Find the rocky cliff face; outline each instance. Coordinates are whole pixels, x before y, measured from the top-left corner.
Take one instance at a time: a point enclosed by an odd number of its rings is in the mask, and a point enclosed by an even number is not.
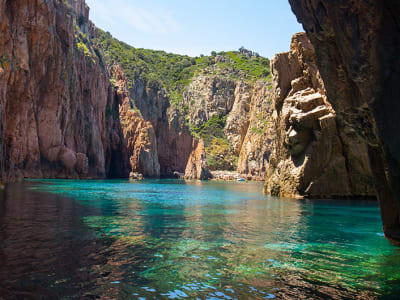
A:
[[[270,91],[270,85],[268,81],[245,82],[241,80],[231,80],[228,73],[223,75],[200,75],[193,80],[184,95],[183,104],[187,106],[189,112],[188,117],[189,123],[196,127],[201,126],[214,116],[226,116],[226,123],[222,131],[223,136],[218,136],[222,133],[216,133],[216,138],[226,139],[232,149],[227,148],[222,141],[217,139],[209,142],[208,151],[213,152],[215,160],[226,160],[225,169],[232,169],[228,164],[233,160],[226,157],[236,156],[238,172],[247,179],[264,180],[265,176],[265,166],[270,152],[272,135],[271,128],[269,121],[272,115]],[[225,164],[219,164],[221,168]]]
[[[191,84],[185,92],[183,98],[183,103],[189,107],[190,107],[189,114],[189,118],[192,124],[196,126],[199,126],[207,121],[214,115],[225,115],[231,111],[235,100],[235,89],[236,85],[235,81],[220,76],[200,75],[192,80]]]
[[[96,33],[88,18],[89,10],[83,0],[71,1],[24,1],[20,0],[12,1],[1,0],[0,6],[0,98],[2,109],[3,142],[5,178],[10,180],[26,177],[97,178],[106,176],[112,168],[119,167],[122,137],[117,114],[115,116],[114,92],[110,86],[106,69],[101,54],[101,49],[96,48],[91,41]]]
[[[139,111],[134,105],[131,100],[124,72],[122,70],[118,65],[114,65],[110,69],[111,78],[115,86],[115,92],[118,100],[120,121],[123,131],[124,147],[126,154],[124,160],[129,162],[130,167],[128,171],[141,174],[146,177],[160,177],[160,165],[158,160],[157,145],[156,138],[152,124],[144,120]]]
[[[400,65],[398,61],[398,54],[400,50],[400,3],[396,1],[365,1],[361,0],[343,1],[289,0],[291,6],[315,47],[318,65],[325,83],[326,93],[342,124],[349,124],[356,129],[355,134],[367,143],[368,156],[374,176],[375,185],[381,209],[385,234],[390,238],[400,241],[400,221],[399,217],[400,197],[400,138],[398,132],[398,117],[400,113],[400,87],[398,83],[400,78]]]
[[[197,146],[186,124],[184,116],[181,111],[171,105],[168,97],[164,89],[159,86],[151,86],[137,78],[133,87],[130,91],[130,96],[134,99],[135,105],[140,111],[145,121],[150,123],[154,130],[156,141],[155,150],[158,155],[158,159],[160,167],[159,174],[163,177],[174,177],[176,173],[184,173],[192,152]]]
[[[248,124],[240,149],[238,161],[238,172],[244,177],[248,179],[257,180],[261,181],[265,179],[265,175],[273,145],[273,141],[276,136],[274,129],[271,87],[268,83],[262,82],[256,82],[253,87],[252,97],[251,98],[249,112],[247,115],[240,116],[246,118]]]
[[[276,115],[275,122],[276,139],[268,168],[268,174],[266,184],[266,192],[273,195],[288,197],[306,196],[311,197],[329,197],[374,196],[375,192],[372,183],[372,174],[368,159],[367,144],[357,136],[355,127],[339,120],[325,93],[324,84],[320,76],[315,57],[314,49],[305,33],[295,34],[292,40],[290,52],[278,54],[271,62],[273,78],[273,103]]]
[[[200,180],[209,179],[211,175],[208,168],[207,161],[204,144],[203,140],[194,140],[193,143],[194,143],[192,148],[194,149],[191,154],[188,161],[185,171],[185,179],[202,179]]]

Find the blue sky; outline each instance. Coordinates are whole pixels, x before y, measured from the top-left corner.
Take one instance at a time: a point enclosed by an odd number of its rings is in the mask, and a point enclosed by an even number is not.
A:
[[[201,54],[208,54],[212,51],[235,50],[242,46],[257,52],[264,56],[272,58],[275,53],[288,51],[292,34],[303,31],[301,25],[297,23],[296,19],[291,10],[287,0],[203,0],[199,1],[179,0],[85,0],[91,9],[90,18],[97,26],[110,33],[115,37],[135,47],[162,50],[169,52],[197,56]]]

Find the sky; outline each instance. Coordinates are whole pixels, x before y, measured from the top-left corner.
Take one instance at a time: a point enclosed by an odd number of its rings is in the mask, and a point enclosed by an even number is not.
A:
[[[271,59],[275,53],[288,51],[292,34],[303,31],[291,10],[287,0],[162,0],[85,0],[90,8],[90,19],[100,28],[111,33],[114,37],[138,48],[144,48],[194,56],[209,55],[211,51],[223,51],[236,50],[243,46]]]

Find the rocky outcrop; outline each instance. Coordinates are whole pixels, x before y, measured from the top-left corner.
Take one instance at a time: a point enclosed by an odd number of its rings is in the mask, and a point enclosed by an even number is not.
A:
[[[235,96],[233,104],[232,109],[227,111],[228,115],[224,132],[228,140],[232,146],[235,153],[239,155],[242,145],[243,141],[246,135],[249,124],[249,117],[250,105],[252,94],[252,86],[241,81],[237,83],[234,94]]]
[[[0,2],[0,100],[2,105],[3,149],[5,178],[11,180],[26,177],[78,178],[101,178],[110,173],[110,169],[116,167],[120,168],[116,151],[121,150],[122,136],[117,114],[113,117],[115,110],[114,95],[101,54],[101,49],[95,47],[91,42],[96,33],[88,18],[89,10],[84,0],[68,1],[6,1]]]
[[[316,63],[314,49],[305,33],[295,34],[292,40],[290,52],[276,55],[270,64],[273,77],[273,99],[276,137],[267,172],[266,192],[273,195],[288,197],[306,196],[311,197],[362,197],[375,195],[372,183],[372,173],[368,159],[367,144],[356,133],[357,129],[349,124],[344,124],[337,117],[325,93],[324,83],[321,78]]]
[[[199,127],[215,115],[226,116],[226,124],[223,130],[223,137],[218,136],[218,138],[226,139],[229,143],[229,148],[221,139],[213,139],[207,147],[208,155],[219,162],[218,167],[227,170],[237,169],[242,176],[250,180],[265,180],[265,164],[267,163],[271,148],[272,132],[272,126],[270,121],[272,114],[270,90],[270,81],[245,82],[241,80],[231,80],[232,74],[228,72],[221,75],[204,74],[200,75],[193,80],[184,95],[183,102],[189,108],[188,121],[195,127]],[[212,70],[205,70],[212,74]],[[209,169],[215,170],[214,166]]]
[[[208,168],[206,154],[203,140],[193,140],[193,150],[190,156],[185,170],[185,174],[184,179],[194,179],[205,180],[210,179],[211,175]]]
[[[265,178],[265,173],[269,160],[274,140],[276,135],[274,130],[273,113],[273,107],[271,97],[271,86],[269,82],[259,81],[254,84],[249,113],[244,117],[248,120],[248,124],[240,150],[237,169],[241,176],[249,180],[254,180],[263,181]]]
[[[119,105],[119,113],[121,124],[123,131],[124,144],[127,154],[126,159],[129,159],[130,172],[135,174],[138,173],[146,177],[160,177],[160,165],[158,160],[157,143],[153,126],[150,122],[146,122],[141,115],[139,110],[134,105],[131,100],[124,72],[122,70],[117,64],[109,69],[114,83]]]
[[[197,147],[186,122],[184,113],[175,106],[171,104],[165,90],[161,87],[157,85],[152,85],[138,78],[137,78],[133,87],[130,91],[131,98],[134,99],[134,103],[145,121],[150,122],[154,130],[156,140],[158,160],[160,165],[160,177],[175,177],[179,173],[184,173],[190,156],[196,147]]]
[[[190,107],[189,114],[189,118],[192,124],[197,127],[204,123],[214,115],[225,115],[232,110],[235,99],[235,95],[236,81],[221,76],[201,75],[194,78],[188,88],[184,93],[183,98],[183,104]]]
[[[232,171],[212,171],[211,174],[212,178],[211,178],[212,180],[221,181],[236,181],[241,178],[242,178],[240,174],[238,172]]]
[[[398,54],[400,50],[400,3],[396,1],[368,1],[360,0],[350,1],[340,0],[335,2],[322,0],[289,0],[293,10],[302,24],[315,48],[318,65],[325,83],[327,94],[341,124],[349,124],[356,130],[352,134],[357,134],[367,145],[368,156],[373,172],[375,185],[380,205],[383,222],[384,231],[387,237],[400,241],[400,169],[400,136],[398,132],[398,117],[400,113],[400,87],[398,83],[400,79],[400,65],[398,61]]]

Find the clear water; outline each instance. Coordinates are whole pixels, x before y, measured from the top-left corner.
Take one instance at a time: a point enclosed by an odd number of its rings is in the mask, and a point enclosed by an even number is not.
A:
[[[394,247],[383,237],[377,202],[278,199],[262,195],[262,185],[251,183],[216,183],[158,180],[135,183],[111,180],[106,181],[40,180],[10,185],[0,193],[0,298],[11,299],[266,299],[341,299],[348,298],[367,299],[381,298],[396,299],[400,294],[400,248]]]

